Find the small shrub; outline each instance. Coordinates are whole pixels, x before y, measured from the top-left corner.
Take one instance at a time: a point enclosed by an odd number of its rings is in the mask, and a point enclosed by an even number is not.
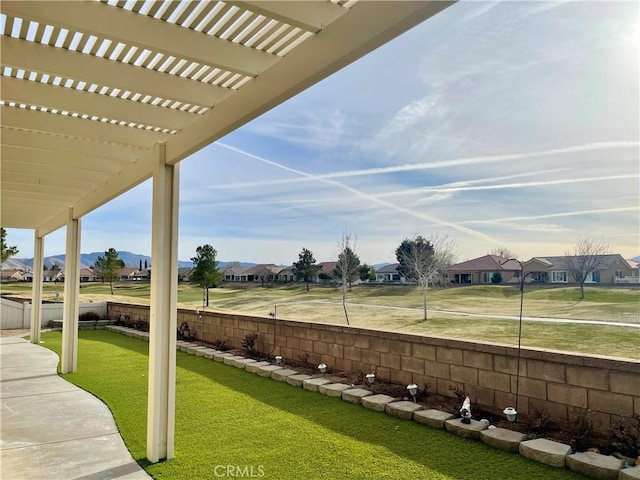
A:
[[[258,334],[252,334],[246,335],[241,344],[242,347],[246,350],[248,354],[252,355],[256,355],[259,353],[257,347],[257,342]]]
[[[456,397],[456,401],[454,403],[454,407],[456,411],[460,411],[465,400],[469,396],[469,392],[464,389],[464,387],[461,388],[457,386],[449,385],[448,389],[454,393]]]
[[[223,351],[228,351],[232,349],[233,348],[229,345],[228,340],[215,340],[212,345],[215,349],[225,352]]]
[[[79,315],[78,320],[81,321],[96,321],[101,319],[100,315],[98,313],[91,311],[87,312],[85,312]]]
[[[133,322],[133,328],[144,332],[149,332],[149,322],[145,320],[137,320]]]
[[[549,432],[550,415],[547,411],[535,408],[533,412],[530,416],[529,428],[532,433],[541,435]]]
[[[635,414],[625,420],[624,416],[619,422],[614,423],[611,428],[611,447],[617,452],[627,457],[637,459],[640,455],[640,415]]]
[[[501,284],[502,282],[503,281],[501,272],[494,272],[490,280],[492,284]]]
[[[594,425],[594,414],[590,409],[582,408],[584,409],[579,409],[575,417],[568,422],[568,430],[572,435],[570,442],[570,446],[574,452],[582,451],[587,447],[586,442],[590,435],[592,434]]]
[[[189,325],[187,322],[183,322],[177,330],[177,339],[179,340],[183,340],[187,341],[195,339],[195,335],[191,333]]]

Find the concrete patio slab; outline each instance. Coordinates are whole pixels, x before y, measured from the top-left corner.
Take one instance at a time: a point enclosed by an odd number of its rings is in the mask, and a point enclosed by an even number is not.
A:
[[[116,478],[129,480],[150,478],[131,456],[120,436],[110,411],[99,399],[59,377],[56,373],[58,358],[56,354],[44,348],[15,337],[5,337],[0,340],[0,389],[2,393],[0,415],[2,426],[0,433],[0,448],[2,460],[0,467],[0,479],[107,479]]]

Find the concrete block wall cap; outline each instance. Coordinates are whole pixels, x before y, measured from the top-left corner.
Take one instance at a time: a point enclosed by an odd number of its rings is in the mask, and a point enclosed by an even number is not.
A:
[[[486,429],[487,425],[479,421],[471,419],[469,424],[463,423],[460,418],[455,418],[444,421],[444,425],[446,430],[463,438],[478,440],[480,440],[480,432]]]
[[[316,377],[303,381],[303,388],[306,390],[317,392],[319,391],[319,386],[326,384],[331,383],[330,381],[324,378],[320,377]]]
[[[385,404],[385,412],[390,415],[402,419],[411,420],[415,411],[425,408],[421,405],[413,402],[407,401],[399,401]]]
[[[364,397],[361,400],[362,405],[366,408],[378,411],[385,411],[385,405],[394,401],[396,398],[383,394],[377,394]]]
[[[313,378],[312,376],[304,374],[295,374],[297,375],[292,375],[286,378],[287,383],[293,386],[298,387],[302,387],[304,381]]]
[[[322,394],[332,397],[341,397],[342,391],[350,388],[350,385],[339,383],[327,383],[329,384],[319,385],[317,390]]]
[[[560,468],[565,466],[566,456],[571,453],[571,449],[569,445],[545,439],[534,439],[521,442],[519,448],[519,453],[526,457],[551,466]]]
[[[284,369],[280,368],[279,370],[274,370],[271,374],[271,378],[277,381],[286,382],[288,377],[294,375],[298,374],[299,372],[289,369]]]
[[[481,431],[480,438],[483,443],[497,449],[513,453],[519,453],[519,444],[526,439],[526,435],[525,434],[515,431],[502,428],[495,428]]]
[[[352,403],[360,403],[364,397],[372,395],[372,392],[368,390],[359,388],[351,388],[342,391],[342,395],[341,396],[343,400]]]
[[[434,428],[444,428],[444,422],[454,417],[451,413],[434,409],[427,409],[413,412],[413,420],[421,424],[427,425]]]
[[[566,457],[566,466],[571,470],[575,472],[597,480],[617,480],[620,472],[624,465],[624,461],[612,456],[608,456],[593,452],[578,452],[580,453],[571,454]]]
[[[637,466],[625,468],[619,471],[618,480],[640,480],[640,465],[635,465]]]

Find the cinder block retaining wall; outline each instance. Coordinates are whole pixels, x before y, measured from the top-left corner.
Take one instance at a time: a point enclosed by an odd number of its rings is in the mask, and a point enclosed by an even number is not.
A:
[[[470,394],[472,401],[484,410],[500,414],[504,408],[515,404],[517,360],[517,348],[496,344],[472,342],[342,326],[208,312],[179,309],[178,325],[186,321],[199,340],[210,342],[224,340],[237,349],[246,335],[257,333],[259,351],[282,356],[286,359],[299,360],[308,355],[312,364],[323,362],[335,371],[367,373],[375,369],[380,380],[401,384],[415,383],[421,388],[427,383],[431,384],[430,392],[454,398],[450,386],[464,387]],[[523,415],[533,415],[536,409],[548,412],[554,422],[563,422],[575,416],[580,409],[587,408],[594,412],[597,431],[607,432],[612,423],[634,414],[640,414],[640,362],[636,361],[523,348],[521,352],[518,412]],[[115,320],[122,314],[134,320],[149,320],[149,307],[108,302],[108,317]]]

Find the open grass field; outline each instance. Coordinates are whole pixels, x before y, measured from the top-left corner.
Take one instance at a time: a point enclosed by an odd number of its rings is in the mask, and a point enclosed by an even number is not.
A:
[[[493,449],[480,443],[461,439],[444,431],[401,420],[352,404],[251,374],[229,366],[177,351],[175,459],[151,465],[145,461],[148,364],[148,343],[103,330],[79,331],[78,372],[63,377],[101,398],[111,409],[127,446],[136,460],[156,479],[209,479],[224,471],[217,466],[253,467],[254,478],[291,480],[308,479],[421,479],[425,480],[466,479],[574,479],[583,478],[566,470],[549,467],[515,455]],[[59,353],[61,340],[59,331],[42,334],[46,346]]]
[[[513,345],[517,344],[518,321],[499,317],[505,315],[518,316],[520,296],[517,286],[473,286],[430,290],[428,299],[430,312],[428,322],[422,322],[421,295],[417,288],[408,286],[362,286],[352,288],[348,298],[349,323],[354,326]],[[345,323],[340,290],[326,286],[313,286],[307,293],[304,285],[248,287],[230,285],[210,290],[210,310],[265,316],[275,311],[278,318],[341,324]],[[587,287],[585,300],[580,301],[578,287],[541,287],[525,286],[523,316],[621,322],[640,325],[640,288],[625,288]],[[591,324],[563,324],[524,320],[522,335],[522,346],[640,359],[640,328]],[[81,291],[81,301],[100,301],[109,300],[145,304],[149,304],[149,283],[121,283],[114,286],[114,296],[110,296],[108,284],[83,284]],[[202,309],[202,290],[192,285],[179,284],[178,300],[181,307]],[[10,290],[29,296],[31,286],[27,284],[3,285],[3,293]],[[61,293],[62,285],[45,284],[45,298],[53,300],[57,289]],[[446,313],[453,312],[486,315],[481,317]]]

